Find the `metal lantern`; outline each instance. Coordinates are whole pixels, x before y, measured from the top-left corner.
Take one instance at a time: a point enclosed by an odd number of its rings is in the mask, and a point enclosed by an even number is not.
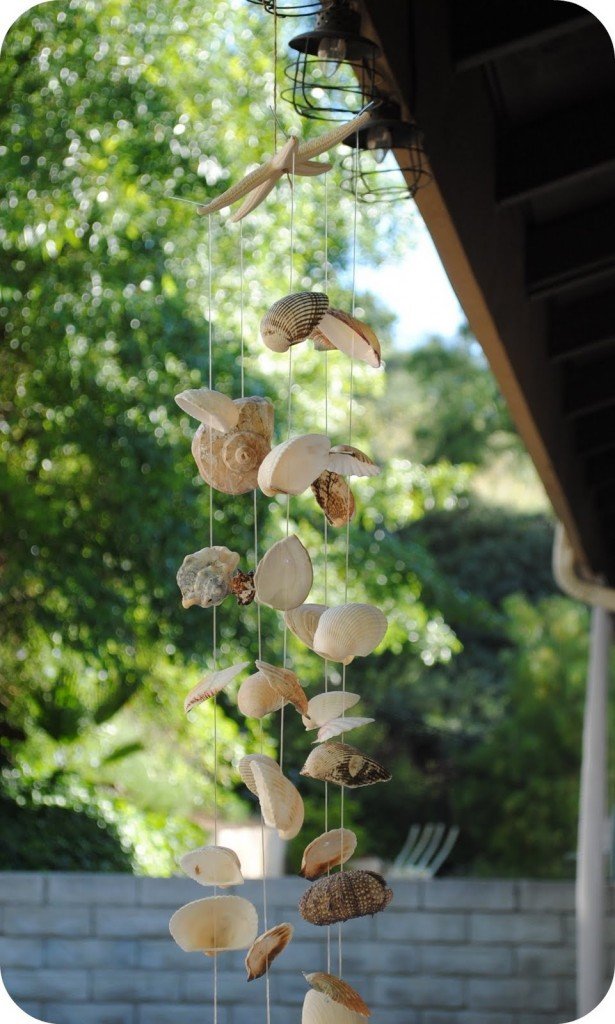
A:
[[[375,95],[377,74],[375,64],[380,49],[372,40],[360,34],[361,16],[349,0],[324,0],[313,29],[291,39],[288,46],[297,53],[296,59],[284,69],[293,86],[282,93],[300,115],[312,119],[328,121],[344,120],[364,107]]]
[[[381,99],[370,121],[363,129],[347,138],[344,144],[356,150],[343,158],[342,165],[344,172],[342,188],[356,194],[358,199],[366,203],[389,202],[414,197],[419,188],[424,187],[431,179],[423,146],[423,137],[415,122],[403,120],[399,104],[389,99]],[[397,160],[393,159],[392,151],[396,154]]]
[[[301,17],[314,15],[318,13],[322,6],[320,0],[248,0],[248,2],[263,7],[266,13],[273,14],[277,17]]]

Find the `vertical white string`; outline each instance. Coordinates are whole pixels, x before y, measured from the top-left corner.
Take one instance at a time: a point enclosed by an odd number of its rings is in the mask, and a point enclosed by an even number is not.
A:
[[[329,245],[328,204],[328,171],[324,176],[324,262],[324,287],[325,295],[328,291],[328,249]],[[328,604],[328,522],[326,514],[323,514],[324,581],[324,605]],[[329,416],[328,350],[323,353],[324,359],[324,419],[325,435],[328,436]],[[324,830],[327,833],[329,826],[329,783],[325,782]],[[327,939],[327,973],[331,974],[331,926],[327,925],[326,931]],[[324,660],[324,681],[325,693],[328,692],[328,661]],[[330,875],[330,870],[328,866],[326,875]]]
[[[241,397],[245,397],[244,364],[244,254],[243,231],[243,219],[240,222],[239,240],[240,256],[240,346],[240,366],[241,388]]]

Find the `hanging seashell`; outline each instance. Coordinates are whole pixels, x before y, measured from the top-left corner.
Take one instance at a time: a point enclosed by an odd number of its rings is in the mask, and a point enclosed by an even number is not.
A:
[[[304,341],[318,324],[329,307],[328,297],[324,293],[310,292],[301,292],[286,296],[272,305],[261,321],[260,328],[261,338],[266,346],[275,352],[284,352],[292,345]]]
[[[307,434],[293,438],[274,447],[262,461],[258,474],[258,485],[263,492],[270,497],[279,494],[297,495],[305,491],[327,467],[331,445],[329,438],[321,434]]]
[[[360,995],[350,985],[334,975],[322,972],[303,973],[306,980],[316,991],[327,996],[335,1002],[363,1017],[371,1017],[371,1011]]]
[[[315,330],[312,336],[314,351],[336,351],[336,346],[334,345],[325,338],[323,334]]]
[[[262,762],[252,762],[251,769],[265,825],[276,829],[283,840],[293,839],[299,832],[303,824],[304,816],[304,807],[302,798],[295,786],[283,774],[276,764],[276,769]]]
[[[250,718],[260,719],[282,708],[285,702],[283,697],[272,688],[263,672],[256,672],[243,681],[237,695],[237,704],[240,711],[245,717]]]
[[[190,690],[184,701],[184,711],[187,713],[199,704],[215,695],[227,686],[242,670],[248,666],[249,662],[243,662],[209,674],[204,677]]]
[[[380,912],[387,907],[393,896],[392,890],[388,888],[385,879],[377,873],[363,870],[348,870],[322,878],[313,884],[302,896],[299,903],[299,911],[305,920],[316,925],[329,925]]]
[[[292,535],[276,543],[268,550],[258,564],[254,579],[257,601],[279,610],[286,610],[298,607],[304,602],[310,591],[313,580],[313,569],[309,553],[296,535]]]
[[[375,368],[379,367],[381,363],[381,348],[378,338],[370,327],[352,316],[340,310],[331,308],[323,316],[317,328],[312,331],[312,336],[319,344],[328,343],[351,357],[365,362]]]
[[[236,425],[230,430],[223,432],[203,423],[197,430],[192,443],[192,453],[202,478],[218,491],[230,494],[241,494],[256,488],[259,467],[271,448],[274,412],[272,403],[261,397],[253,396],[234,400],[233,404],[238,408],[239,415]]]
[[[293,705],[300,714],[305,715],[308,709],[308,698],[295,673],[287,669],[277,667],[258,660],[255,663],[257,668],[267,679],[270,685],[284,700]]]
[[[327,872],[332,868],[347,862],[354,853],[357,843],[356,835],[349,829],[341,828],[327,831],[316,838],[304,850],[301,867],[299,874],[309,880],[314,880]]]
[[[391,774],[380,763],[348,744],[331,742],[315,747],[310,753],[300,773],[302,775],[326,782],[330,782],[350,788],[355,788],[391,780]]]
[[[253,773],[253,763],[264,764],[281,773],[281,770],[277,761],[267,755],[257,754],[252,754],[243,756],[238,764],[238,770],[243,782],[246,786],[254,795],[258,795],[256,784]]]
[[[335,473],[347,476],[351,475],[358,476],[375,476],[381,472],[380,468],[364,453],[359,449],[350,445],[338,445],[331,448],[329,456],[328,468]]]
[[[347,666],[356,656],[368,656],[384,638],[387,628],[387,619],[377,607],[367,604],[351,603],[328,609],[320,618],[313,639],[313,650],[323,658],[341,662]]]
[[[194,901],[183,906],[172,915],[169,925],[169,929],[174,940],[183,950],[189,952],[200,951],[209,956],[214,956],[223,951],[249,948],[256,937],[258,929],[258,917],[256,909],[250,901],[236,896],[215,896]]]
[[[348,484],[339,473],[326,470],[311,484],[311,489],[330,524],[335,527],[339,527],[351,521],[355,511],[355,503],[353,495]]]
[[[212,845],[205,845],[182,856],[179,863],[182,868],[193,880],[202,885],[212,885],[220,887],[226,887],[243,883],[240,861],[236,853],[230,848]]]
[[[224,432],[231,430],[237,425],[239,418],[239,408],[232,399],[222,393],[205,388],[186,390],[175,396],[175,401],[180,408],[194,418],[216,430]]]
[[[248,982],[261,977],[268,971],[271,963],[286,947],[293,937],[294,929],[290,923],[283,923],[269,929],[257,938],[248,952],[245,961]]]
[[[176,579],[182,593],[182,607],[188,608],[194,605],[205,607],[220,604],[230,592],[230,579],[238,564],[240,555],[223,546],[215,546],[201,549],[186,556],[177,574]]]
[[[234,574],[229,582],[229,587],[230,591],[236,598],[238,605],[245,606],[253,602],[255,597],[254,570],[246,572],[238,572]]]
[[[368,724],[372,724],[375,720],[373,718],[357,717],[341,717],[332,720],[320,727],[317,735],[317,739],[312,742],[319,743],[329,740],[336,736]]]
[[[333,1000],[329,995],[312,988],[305,995],[301,1020],[302,1024],[365,1024],[364,1016]]]
[[[296,636],[311,649],[313,649],[313,640],[316,629],[321,616],[326,611],[328,606],[321,604],[303,604],[296,608],[286,612],[284,616],[284,621],[293,634]]]
[[[307,730],[320,727],[331,721],[342,716],[359,702],[361,698],[359,694],[343,690],[333,690],[316,695],[309,700],[307,714],[304,718],[304,724]]]

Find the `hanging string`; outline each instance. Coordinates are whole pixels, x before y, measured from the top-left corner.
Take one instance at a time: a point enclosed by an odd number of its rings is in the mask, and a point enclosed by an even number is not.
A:
[[[328,291],[328,197],[328,171],[324,176],[324,262],[324,287],[325,295]],[[328,523],[327,516],[323,512],[324,583],[324,605],[328,604]],[[323,353],[324,359],[324,417],[325,435],[328,435],[329,414],[328,385],[328,350]],[[329,784],[325,781],[324,832],[327,833],[329,826]],[[327,925],[326,931],[327,951],[327,973],[331,974],[331,926]],[[324,665],[324,681],[325,693],[328,693],[328,662],[325,658]],[[329,865],[327,871],[327,876],[331,875]]]
[[[240,382],[240,389],[241,397],[244,398],[245,394],[244,367],[244,270],[244,255],[243,232],[243,220],[241,220],[239,233],[240,265]]]

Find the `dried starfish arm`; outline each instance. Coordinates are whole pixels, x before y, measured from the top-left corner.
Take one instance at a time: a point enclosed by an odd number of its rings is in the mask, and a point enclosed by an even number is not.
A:
[[[369,109],[364,111],[353,119],[332,129],[323,135],[299,146],[297,152],[297,158],[301,161],[308,160],[322,154],[365,126],[372,116],[372,111]]]
[[[331,170],[333,165],[327,162],[305,161],[301,161],[299,162],[295,162],[292,169],[294,173],[304,176],[314,176],[319,175]]]
[[[272,173],[271,160],[268,163],[257,168],[237,183],[209,203],[198,207],[197,212],[202,215],[207,215],[218,211],[242,198],[269,179]]]
[[[230,218],[230,222],[239,222],[261,203],[272,190],[284,172],[279,171],[269,177],[270,178],[251,192],[246,198],[244,202],[241,206]]]

